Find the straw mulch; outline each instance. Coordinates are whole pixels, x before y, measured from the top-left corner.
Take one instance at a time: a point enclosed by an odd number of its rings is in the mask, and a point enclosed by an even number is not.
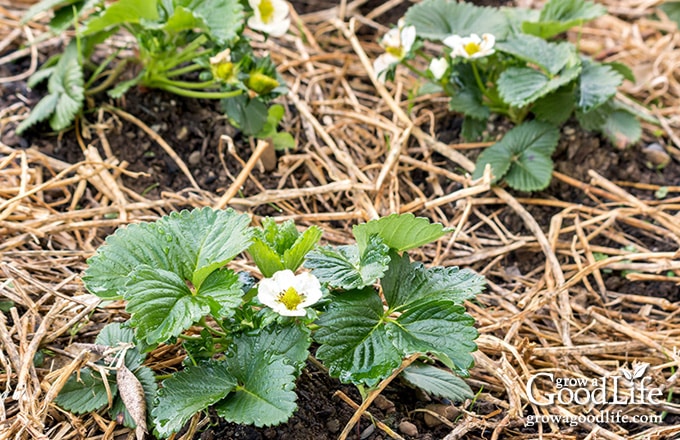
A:
[[[539,408],[527,402],[526,382],[536,372],[552,372],[557,377],[609,377],[635,361],[649,363],[650,386],[677,395],[680,358],[680,305],[659,297],[620,293],[606,288],[604,272],[627,270],[626,283],[678,284],[680,280],[680,223],[676,215],[680,207],[680,187],[668,186],[669,196],[662,200],[644,200],[631,194],[630,187],[650,195],[658,186],[609,181],[592,169],[588,183],[555,173],[555,177],[581,195],[577,203],[550,198],[517,198],[502,188],[490,186],[488,176],[475,182],[460,170],[470,171],[474,164],[460,152],[471,145],[447,145],[436,141],[435,122],[447,114],[442,96],[422,96],[406,102],[414,83],[406,70],[386,86],[376,82],[370,61],[380,52],[374,36],[387,30],[375,21],[405,0],[391,0],[364,16],[357,9],[366,1],[358,0],[298,18],[301,26],[282,39],[257,44],[270,51],[291,89],[284,100],[296,109],[284,121],[299,143],[299,149],[279,159],[278,186],[236,197],[245,180],[259,176],[258,147],[230,186],[215,195],[195,186],[150,200],[122,185],[120,176],[129,172],[107,147],[107,129],[100,125],[83,145],[83,161],[69,165],[33,149],[21,150],[0,144],[0,297],[14,306],[0,315],[0,390],[0,438],[100,439],[127,432],[102,416],[75,417],[52,404],[65,379],[88,360],[83,357],[48,357],[45,363],[35,363],[37,353],[60,353],[73,341],[91,340],[103,324],[125,317],[121,303],[100,308],[78,280],[87,259],[115,227],[131,222],[146,221],[178,209],[201,206],[230,207],[253,213],[260,205],[275,204],[284,218],[295,219],[301,225],[320,224],[326,231],[325,239],[332,243],[347,243],[351,224],[394,212],[414,212],[454,228],[454,233],[416,256],[427,263],[471,267],[490,278],[488,290],[467,307],[479,326],[477,362],[468,383],[482,392],[446,438],[594,438],[677,438],[680,432],[678,399],[657,405],[632,405],[621,408],[626,414],[668,414],[665,424],[631,425],[581,423],[567,431],[553,423],[542,427],[537,434],[520,434],[528,414],[581,415],[584,407],[553,405]],[[680,59],[680,34],[667,20],[655,21],[647,18],[659,1],[606,1],[613,14],[582,29],[582,47],[599,58],[635,65],[639,83],[626,85],[622,92],[645,104],[654,103],[649,113],[661,119],[665,134],[678,149],[680,86],[675,71]],[[0,1],[0,48],[23,44],[45,31],[41,23],[19,26],[20,3]],[[32,48],[18,50],[0,57],[0,64],[31,56],[29,71],[17,76],[24,80],[36,67],[38,53],[55,44],[48,38]],[[0,109],[0,131],[11,129],[29,110],[24,104]],[[152,357],[150,367],[165,372],[182,360],[174,351],[161,348]],[[552,213],[537,219],[530,212]],[[126,118],[109,107],[105,113]],[[249,267],[244,259],[233,264]]]

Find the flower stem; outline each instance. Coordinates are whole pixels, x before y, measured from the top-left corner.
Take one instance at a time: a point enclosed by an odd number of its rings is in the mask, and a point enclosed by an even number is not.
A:
[[[411,71],[416,74],[424,78],[427,78],[427,74],[425,72],[415,68],[415,67],[405,62],[403,62],[402,65],[404,65],[406,67]]]
[[[211,92],[191,90],[162,83],[156,83],[147,85],[150,87],[159,88],[178,95],[181,96],[202,99],[200,98],[209,99],[223,99],[237,96],[243,93],[243,90],[238,90],[222,92]]]
[[[204,67],[198,64],[192,64],[187,66],[170,71],[166,72],[165,75],[168,79],[169,78],[181,75],[195,71],[203,68]]]
[[[478,86],[484,95],[490,98],[491,100],[491,97],[489,97],[487,89],[483,83],[480,75],[476,65],[473,61],[470,64],[472,68],[474,76]]]

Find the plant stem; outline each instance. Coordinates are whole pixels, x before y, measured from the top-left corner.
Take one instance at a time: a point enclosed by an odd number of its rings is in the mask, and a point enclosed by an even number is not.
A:
[[[471,62],[470,64],[472,68],[474,76],[478,86],[484,95],[488,97],[490,99],[492,99],[488,94],[487,88],[486,88],[481,79],[479,72],[475,63]]]
[[[218,86],[220,83],[217,81],[213,80],[201,82],[182,81],[178,81],[170,80],[166,78],[162,77],[158,77],[151,81],[154,82],[158,81],[163,84],[178,87],[185,89],[193,89],[200,90],[212,87],[213,86]]]
[[[91,96],[101,92],[105,90],[111,86],[125,70],[130,60],[126,58],[121,61],[111,72],[103,82],[97,86],[92,88],[85,91],[85,96]]]
[[[225,337],[226,335],[227,334],[214,328],[209,325],[205,317],[202,317],[199,322],[202,326],[214,335],[222,337]]]
[[[243,93],[243,90],[237,90],[225,92],[211,92],[190,90],[161,83],[153,83],[151,84],[146,84],[150,87],[162,89],[180,96],[202,99],[200,98],[209,99],[223,99],[237,96]]]
[[[198,64],[192,64],[187,66],[170,71],[167,71],[165,74],[166,78],[169,78],[181,75],[195,71],[203,68],[204,67]]]
[[[423,71],[420,70],[405,62],[401,64],[403,65],[409,69],[409,70],[422,77],[427,78],[427,74]]]

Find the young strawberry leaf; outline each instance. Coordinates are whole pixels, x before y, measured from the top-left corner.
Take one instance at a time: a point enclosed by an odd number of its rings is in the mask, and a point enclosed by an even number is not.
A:
[[[82,69],[78,57],[76,45],[72,41],[59,59],[48,80],[48,90],[49,94],[42,99],[27,118],[18,125],[17,133],[21,134],[29,127],[50,117],[50,127],[57,132],[68,127],[82,108],[84,97],[83,83],[84,84]]]
[[[480,34],[491,33],[495,35],[497,40],[503,39],[509,30],[509,23],[504,13],[497,8],[481,7],[466,3],[459,3],[447,0],[426,0],[409,8],[405,15],[405,20],[408,25],[415,25],[418,37],[436,40],[442,40],[453,34],[464,36],[474,33]]]
[[[95,16],[86,23],[84,29],[81,30],[82,35],[89,35],[114,27],[124,24],[140,23],[144,20],[154,21],[159,18],[157,0],[120,0],[107,6],[103,13]]]
[[[560,74],[550,78],[540,71],[527,67],[511,67],[502,72],[498,80],[498,91],[502,100],[511,106],[520,108],[532,103],[576,79],[581,71],[580,65],[575,65],[564,69]]]
[[[187,421],[197,412],[205,409],[219,401],[232,392],[238,383],[225,367],[224,362],[213,361],[195,366],[190,366],[163,381],[162,386],[158,393],[157,403],[152,412],[157,437],[167,437],[180,430]]]
[[[312,269],[312,273],[323,283],[328,283],[330,287],[348,290],[361,288],[372,284],[382,277],[389,263],[388,246],[384,244],[382,238],[377,235],[371,235],[363,251],[356,245],[348,245],[335,248],[328,246],[318,248],[307,255],[305,267]]]
[[[146,356],[141,351],[144,347],[140,347],[132,329],[120,323],[109,323],[100,332],[95,340],[95,344],[114,348],[118,347],[122,344],[134,344],[134,347],[126,350],[125,359],[125,364],[127,368],[134,371],[141,366],[144,361]]]
[[[607,11],[605,7],[591,1],[583,0],[550,0],[544,5],[537,22],[528,21],[523,23],[522,28],[523,32],[541,37],[547,39],[605,14]]]
[[[380,237],[389,248],[400,252],[408,250],[433,242],[447,234],[451,230],[446,228],[440,223],[431,223],[429,219],[422,217],[416,217],[410,213],[394,214],[354,226],[353,230],[360,252],[364,252],[370,241],[371,236],[376,235]]]
[[[462,402],[469,398],[473,398],[474,394],[467,383],[463,379],[448,371],[434,366],[420,363],[415,363],[405,368],[400,377],[410,384],[421,389],[429,394],[448,399],[454,402]]]
[[[107,388],[99,372],[86,367],[82,369],[76,374],[70,376],[56,398],[55,403],[65,410],[78,414],[88,413],[100,409],[108,403]],[[117,388],[114,380],[107,379],[109,388],[113,396],[117,396]]]
[[[575,47],[569,42],[555,43],[548,42],[541,38],[530,35],[522,34],[510,36],[506,41],[497,43],[495,47],[501,51],[513,55],[518,58],[527,62],[541,67],[551,75],[555,75],[563,69],[567,64],[571,60],[576,56]]]
[[[329,368],[330,375],[343,381],[358,384],[374,385],[387,376],[400,364],[402,356],[389,339],[383,321],[385,313],[381,299],[371,287],[366,289],[351,291],[334,297],[329,308],[316,323],[320,326],[314,336],[315,340],[321,344],[316,353],[316,357],[323,361]]]
[[[583,70],[580,77],[579,84],[579,96],[577,104],[580,109],[586,112],[591,111],[608,101],[611,97],[615,95],[618,87],[623,82],[623,76],[610,66],[586,59],[583,60]]]
[[[223,266],[249,246],[252,233],[248,226],[250,219],[246,214],[238,214],[232,210],[217,211],[210,208],[203,208],[190,211],[184,211],[164,217],[153,223],[143,223],[128,225],[107,238],[106,242],[88,262],[89,266],[83,277],[83,281],[90,292],[103,298],[114,299],[122,297],[125,293],[129,274],[140,265],[146,265],[174,273],[182,279],[190,281],[196,289],[200,289],[201,283],[216,269]]]
[[[392,251],[389,268],[381,282],[385,298],[391,312],[408,308],[410,304],[424,300],[443,299],[459,304],[468,299],[472,298],[482,291],[486,282],[483,277],[468,269],[461,270],[457,267],[439,267],[427,268],[420,262],[411,262],[409,257],[405,252],[401,257]]]
[[[255,228],[254,232],[255,236],[248,251],[264,276],[268,278],[278,271],[287,269],[295,271],[299,268],[308,252],[312,250],[322,235],[321,229],[316,226],[312,226],[300,234],[292,221],[288,221],[278,225],[272,218],[265,218],[262,223],[262,228]]]
[[[480,178],[487,163],[491,165],[495,183],[505,177],[510,187],[523,191],[532,191],[544,188],[549,184],[553,166],[550,158],[556,147],[559,139],[559,130],[553,125],[537,121],[532,121],[518,126],[509,131],[502,140],[485,150],[478,159],[473,177]]]
[[[272,328],[257,335],[242,335],[234,339],[234,351],[226,356],[225,365],[227,371],[238,381],[234,391],[214,406],[217,413],[228,421],[241,424],[252,424],[259,427],[275,425],[288,420],[295,410],[297,397],[294,391],[296,366],[291,364],[300,364],[303,353],[307,351],[309,338],[302,332],[297,332],[290,327],[285,329]],[[294,341],[282,341],[282,332],[289,334],[297,334],[299,338]]]
[[[575,94],[572,86],[566,86],[545,97],[538,100],[532,105],[531,112],[535,115],[537,119],[559,126],[566,122],[572,114],[576,105]]]
[[[212,274],[201,288],[192,292],[184,280],[175,273],[143,265],[141,265],[130,274],[124,297],[128,303],[125,309],[132,314],[130,323],[136,330],[136,336],[150,344],[161,343],[178,335],[200,319],[212,312],[218,316],[231,315],[233,309],[240,304],[240,299],[243,294],[238,277],[233,271],[226,269]]]
[[[446,300],[439,300],[429,301],[425,300],[414,304],[394,321],[387,323],[387,334],[396,347],[406,356],[416,353],[432,353],[448,367],[460,374],[467,375],[469,369],[475,363],[470,353],[478,349],[474,341],[479,334],[474,327],[474,319],[465,313],[465,308]]]

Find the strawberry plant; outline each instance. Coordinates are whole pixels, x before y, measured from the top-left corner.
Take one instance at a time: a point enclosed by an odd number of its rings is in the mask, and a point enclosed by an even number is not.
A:
[[[471,352],[476,350],[474,320],[461,304],[483,290],[484,278],[468,269],[431,267],[412,261],[407,251],[441,238],[449,231],[441,225],[409,214],[389,216],[353,227],[356,244],[334,247],[317,245],[322,230],[314,226],[300,233],[291,221],[279,225],[267,218],[261,227],[250,227],[248,215],[206,208],[175,213],[151,223],[133,224],[115,231],[88,261],[89,266],[82,278],[87,290],[105,300],[123,299],[131,319],[104,327],[95,344],[84,347],[100,354],[96,369],[86,368],[71,377],[55,402],[64,408],[78,414],[108,408],[111,417],[120,417],[141,436],[148,425],[159,438],[178,432],[196,413],[212,408],[220,417],[235,423],[268,426],[286,422],[296,410],[295,382],[309,356],[312,342],[318,345],[315,356],[327,366],[330,375],[357,386],[364,396],[400,368],[405,358],[420,358],[400,373],[405,382],[457,402],[473,395],[459,375],[466,375],[473,362]],[[143,364],[146,354],[162,344],[177,344],[186,356],[182,369],[154,380],[152,371]],[[237,273],[226,264],[245,250],[255,262],[263,279],[255,283],[250,273]]]
[[[581,55],[574,44],[556,39],[561,33],[607,13],[604,7],[587,0],[549,0],[540,11],[517,8],[500,8],[482,7],[450,0],[426,0],[409,8],[397,28],[390,31],[380,42],[387,52],[375,59],[374,68],[380,80],[392,79],[397,65],[404,65],[417,74],[429,80],[450,97],[449,109],[464,115],[462,134],[467,139],[477,138],[486,127],[487,120],[492,113],[504,115],[517,125],[504,139],[484,151],[478,160],[474,176],[479,178],[487,164],[491,166],[495,182],[504,179],[511,188],[530,191],[544,189],[550,181],[553,166],[551,157],[559,139],[559,127],[574,116],[584,129],[601,133],[617,145],[628,145],[639,140],[641,130],[635,111],[615,98],[618,87],[624,79],[634,80],[631,70],[621,63],[602,63]],[[422,50],[424,40],[440,43],[444,46],[440,55],[433,58]],[[425,58],[428,64],[427,71],[418,70],[412,62],[417,57]]]
[[[249,136],[270,136],[278,147],[290,147],[293,138],[267,126],[267,122],[280,120],[280,108],[273,110],[268,103],[286,90],[269,56],[256,57],[249,41],[243,34],[246,21],[251,28],[275,36],[283,36],[289,27],[288,4],[282,0],[252,0],[245,5],[237,0],[120,0],[110,3],[99,0],[80,1],[70,0],[44,0],[27,11],[23,21],[30,20],[42,11],[55,9],[50,26],[56,34],[75,27],[75,39],[70,42],[63,53],[50,59],[27,83],[32,87],[44,80],[48,81],[48,93],[18,127],[19,134],[38,122],[49,119],[51,128],[58,131],[67,128],[82,111],[85,97],[104,92],[115,98],[122,96],[132,87],[138,86],[149,89],[160,89],[185,97],[221,100],[231,122]],[[113,35],[124,30],[135,38],[134,56],[118,59],[117,52],[102,62],[91,59],[96,47],[105,42]],[[133,73],[132,77],[120,81],[121,76],[128,71]]]

